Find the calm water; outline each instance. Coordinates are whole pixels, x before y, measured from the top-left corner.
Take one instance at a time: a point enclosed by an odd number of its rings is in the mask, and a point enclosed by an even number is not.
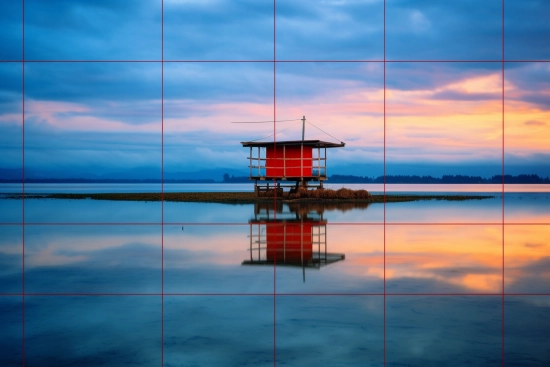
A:
[[[112,201],[29,199],[24,201],[25,228],[21,227],[22,201],[0,199],[0,366],[21,366],[23,337],[22,254],[24,236],[25,259],[24,286],[25,365],[30,366],[158,366],[164,356],[164,366],[273,366],[275,351],[277,364],[289,366],[383,366],[385,345],[388,366],[501,366],[504,310],[504,364],[511,366],[550,366],[550,193],[522,192],[507,192],[504,198],[504,229],[501,193],[491,199],[460,202],[429,201],[387,204],[384,229],[384,205],[296,206],[283,205],[279,207],[190,203],[118,202]],[[36,187],[37,192],[55,192],[56,187]]]
[[[120,192],[124,193],[133,192],[159,192],[163,189],[161,184],[98,184],[94,183],[72,184],[63,183],[59,184],[41,184],[27,183],[24,187],[25,193],[107,193]],[[385,186],[387,192],[422,192],[426,193],[433,192],[455,192],[484,193],[488,192],[497,193],[502,193],[502,185],[496,184],[451,184],[447,185],[425,184],[389,184]],[[231,184],[215,184],[164,184],[164,192],[199,192],[222,191],[253,191],[253,183]],[[505,185],[505,192],[523,192],[550,193],[550,185],[544,184],[529,185],[524,184]],[[384,193],[384,184],[324,184],[328,188],[337,189],[343,187],[354,189],[365,189],[373,193]],[[22,184],[0,184],[0,193],[21,193],[23,189]]]

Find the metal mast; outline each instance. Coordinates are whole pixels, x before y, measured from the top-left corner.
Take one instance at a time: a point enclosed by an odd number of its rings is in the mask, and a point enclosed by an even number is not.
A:
[[[305,129],[305,122],[306,120],[304,115],[302,119],[301,119],[303,123],[302,128],[302,141],[304,141]]]

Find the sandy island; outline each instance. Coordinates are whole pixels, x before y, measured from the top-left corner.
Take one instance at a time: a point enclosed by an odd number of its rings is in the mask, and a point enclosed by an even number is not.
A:
[[[333,190],[311,190],[307,193],[302,192],[291,194],[286,192],[281,195],[277,192],[277,197],[273,198],[273,193],[265,193],[261,196],[257,196],[254,192],[176,192],[154,193],[79,193],[69,194],[61,193],[39,194],[5,194],[4,198],[13,199],[82,199],[124,201],[159,201],[163,198],[166,202],[194,202],[240,204],[247,204],[278,201],[279,202],[331,203],[344,202],[364,203],[405,202],[432,200],[459,201],[470,200],[479,200],[493,198],[493,196],[471,195],[435,195],[385,194],[372,195],[364,190],[351,190],[347,189]]]

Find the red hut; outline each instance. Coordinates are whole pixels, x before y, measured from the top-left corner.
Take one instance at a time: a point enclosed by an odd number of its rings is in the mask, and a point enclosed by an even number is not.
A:
[[[257,190],[263,187],[269,188],[270,181],[271,182],[280,186],[281,182],[294,182],[296,186],[300,183],[305,186],[311,181],[318,181],[322,187],[322,182],[327,179],[327,160],[326,149],[331,148],[344,147],[345,143],[334,143],[318,140],[299,140],[295,141],[259,142],[242,142],[243,147],[250,147],[249,164],[249,178],[255,181],[255,189]],[[258,181],[266,181],[265,184],[258,184]]]
[[[294,182],[297,188],[300,182],[305,187],[312,181],[317,181],[322,188],[323,181],[327,179],[327,159],[326,148],[345,147],[345,142],[334,143],[318,140],[304,140],[306,119],[303,115],[302,122],[302,140],[265,142],[240,142],[244,147],[250,147],[249,164],[249,179],[255,180],[255,192],[269,189],[270,182],[281,188],[281,182]],[[265,181],[258,185],[258,181]]]

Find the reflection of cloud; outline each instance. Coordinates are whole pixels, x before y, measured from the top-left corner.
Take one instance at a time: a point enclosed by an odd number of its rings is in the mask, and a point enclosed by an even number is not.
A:
[[[476,261],[467,255],[463,255],[459,257],[455,254],[452,260],[445,260],[446,255],[440,255],[441,259],[435,263],[426,260],[429,254],[410,253],[402,254],[402,258],[399,266],[395,265],[397,260],[395,254],[388,254],[389,267],[392,271],[385,277],[393,280],[394,285],[402,289],[401,281],[408,278],[417,280],[420,287],[423,289],[427,286],[421,283],[425,281],[436,283],[439,289],[449,287],[461,291],[470,290],[496,292],[498,291],[502,281],[501,270],[493,266],[484,266],[472,267],[465,265],[459,265]]]
[[[83,255],[67,254],[61,254],[51,248],[46,248],[34,253],[30,252],[26,255],[26,262],[25,264],[28,270],[38,267],[47,266],[65,266],[80,263],[82,266],[82,262],[86,261],[87,257]]]
[[[158,267],[157,260],[153,254],[157,253],[160,258],[159,232],[155,229],[145,229],[124,232],[123,229],[104,229],[99,232],[83,227],[78,227],[62,230],[54,231],[48,228],[39,227],[34,231],[25,235],[25,265],[30,269],[39,267],[72,265],[78,263],[82,266],[89,266],[93,263],[101,264],[108,267],[114,264],[139,265],[145,265],[144,261],[148,262],[147,266]]]
[[[502,260],[500,236],[499,232],[490,227],[473,227],[469,226],[466,232],[462,226],[427,227],[417,228],[407,226],[392,226],[392,230],[388,234],[387,257],[387,268],[392,272],[388,276],[399,289],[403,289],[406,279],[418,281],[420,289],[425,289],[426,285],[421,286],[423,281],[439,283],[438,288],[463,291],[471,290],[480,291],[499,292],[502,279]]]
[[[93,267],[97,265],[100,267],[107,267],[125,265],[153,267],[154,268],[158,267],[158,262],[160,255],[160,249],[156,246],[149,244],[126,242],[111,244],[108,246],[99,246],[93,249],[80,248],[68,248],[63,245],[52,242],[47,247],[43,247],[38,250],[33,250],[32,246],[27,246],[29,249],[26,253],[27,260],[25,265],[30,269],[39,267],[58,266],[68,266],[76,264],[85,267]],[[89,242],[95,244],[101,240],[97,238]],[[82,237],[81,241],[86,240]]]
[[[82,366],[118,366],[129,364],[137,366],[144,365],[160,365],[160,343],[161,321],[158,315],[161,305],[160,297],[134,297],[130,296],[114,297],[31,297],[26,298],[27,311],[25,321],[27,338],[32,341],[32,346],[25,350],[25,360],[27,365],[40,365],[59,366],[72,364]]]
[[[540,226],[517,226],[506,228],[505,237],[505,286],[507,292],[527,293],[532,292],[541,292],[548,293],[550,281],[550,263],[549,250],[550,244],[548,241],[549,227],[542,225]]]
[[[277,362],[281,364],[312,365],[322,359],[326,365],[360,365],[366,362],[382,366],[384,350],[384,305],[382,297],[278,297],[276,325],[273,316],[273,297],[252,296],[220,297],[197,296],[187,297],[164,296],[164,361],[169,365],[229,365],[273,365],[273,328],[277,329]],[[86,366],[159,365],[161,357],[161,297],[29,297],[26,301],[26,336],[29,342],[25,355],[29,365],[40,365],[45,361],[57,366],[72,365]],[[433,365],[447,365],[451,360],[456,365],[474,365],[479,361],[499,361],[502,338],[502,297],[407,297],[387,297],[387,343],[395,352],[388,356],[389,363],[397,365],[424,366],[428,362]],[[507,364],[524,365],[526,358],[535,365],[546,366],[548,359],[549,297],[506,297]],[[20,351],[20,345],[21,317],[20,302],[3,296],[0,305],[4,333],[0,334],[0,340],[3,344],[2,357],[11,361],[8,351]],[[16,354],[14,365],[21,360],[20,355]],[[67,353],[58,353],[61,347]],[[235,335],[247,335],[243,339]]]

